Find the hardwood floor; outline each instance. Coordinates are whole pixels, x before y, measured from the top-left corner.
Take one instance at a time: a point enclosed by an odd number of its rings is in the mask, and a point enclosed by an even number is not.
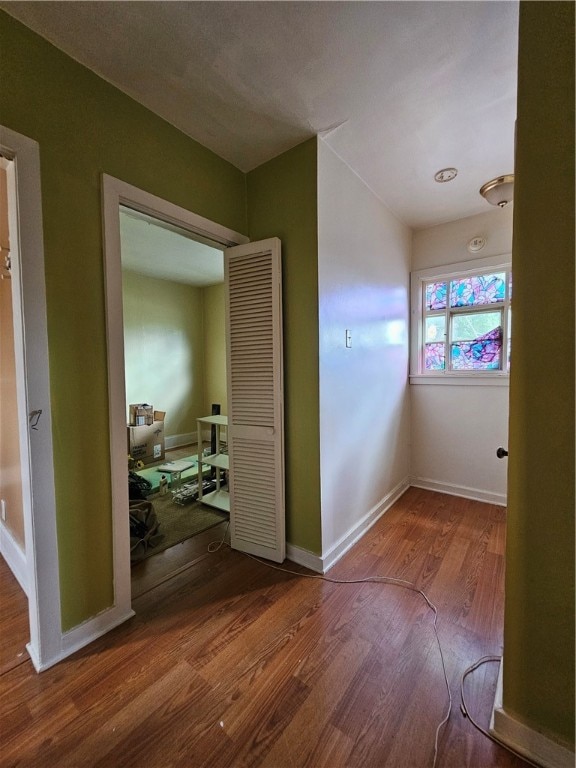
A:
[[[227,524],[224,522],[172,547],[133,565],[131,569],[131,592],[133,600],[159,585],[205,560],[209,560],[212,556],[208,551],[208,546],[213,542],[221,541],[227,530]]]
[[[432,765],[435,729],[446,711],[447,695],[429,608],[419,594],[389,584],[363,583],[341,585],[281,572],[224,547],[134,599],[136,617],[52,669],[37,676],[29,661],[9,670],[0,677],[0,762],[1,766],[177,768],[261,766],[269,768],[404,768]],[[460,713],[459,682],[464,669],[484,654],[500,654],[502,641],[505,520],[503,508],[411,488],[329,573],[330,578],[352,579],[380,574],[413,581],[428,594],[439,610],[438,626],[453,698],[451,718],[440,734],[437,765],[448,768],[483,767],[521,768],[525,763],[480,735]],[[493,701],[498,664],[480,667],[467,681],[467,697],[471,713],[486,727]]]
[[[25,646],[29,638],[29,626],[27,598],[4,559],[0,555],[0,676],[22,663],[30,663]],[[0,734],[0,750],[1,748],[1,732]]]
[[[132,600],[166,580],[211,556],[206,549],[211,542],[221,540],[227,529],[226,522],[219,525],[135,564],[131,568],[131,586]],[[198,447],[196,443],[166,451],[165,459],[147,466],[151,467],[190,456],[195,456],[198,452]],[[210,445],[206,443],[204,447]]]

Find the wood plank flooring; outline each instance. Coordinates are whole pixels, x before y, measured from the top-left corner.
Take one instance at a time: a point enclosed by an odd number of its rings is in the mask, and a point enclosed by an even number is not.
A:
[[[407,768],[433,765],[435,729],[446,711],[447,695],[429,608],[419,594],[392,585],[377,583],[337,584],[278,571],[224,547],[134,598],[136,617],[52,669],[37,675],[28,661],[5,671],[0,678],[0,765],[4,768],[19,766],[125,768],[222,768],[248,766],[268,768]],[[460,713],[459,686],[463,670],[482,655],[502,652],[505,515],[503,508],[411,488],[328,574],[332,578],[353,579],[380,574],[410,580],[426,591],[439,610],[438,624],[453,700],[450,720],[440,733],[438,768],[521,768],[525,763],[480,735]],[[491,663],[477,670],[467,681],[468,707],[481,724],[488,725],[499,665]]]
[[[29,663],[28,655],[25,647],[29,637],[28,605],[26,596],[1,555],[0,557],[0,676],[21,663]],[[1,732],[0,734],[0,748],[1,746]]]
[[[132,600],[166,580],[187,569],[192,565],[210,557],[207,548],[211,542],[221,540],[227,530],[227,524],[223,523],[217,526],[137,563],[133,564],[131,568],[131,586]],[[147,466],[152,467],[171,461],[197,455],[199,446],[196,443],[167,450],[165,459]],[[203,447],[209,447],[208,443],[203,443]]]

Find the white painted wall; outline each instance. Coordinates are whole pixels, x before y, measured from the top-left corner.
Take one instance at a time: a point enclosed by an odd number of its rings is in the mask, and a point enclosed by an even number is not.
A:
[[[414,231],[412,245],[412,271],[459,262],[467,261],[505,254],[511,254],[512,246],[512,216],[513,210],[511,205],[503,209],[498,209],[486,204],[487,212],[480,214],[424,229]],[[466,250],[468,242],[476,235],[485,237],[487,241],[485,247],[475,255]]]
[[[425,384],[420,382],[410,387],[411,405],[411,484],[494,502],[505,504],[507,461],[497,459],[495,453],[498,446],[508,447],[508,386],[503,384],[491,386]],[[495,209],[482,214],[414,232],[412,244],[412,271],[509,253],[512,248],[512,207],[501,210]],[[487,244],[477,255],[469,253],[466,246],[470,239],[477,235],[485,236]]]
[[[407,485],[409,472],[408,312],[411,233],[334,153],[323,141],[318,142],[318,225],[320,420],[322,533],[323,563],[328,566],[346,549]],[[351,330],[352,348],[345,347],[345,329]]]
[[[507,461],[496,458],[496,447],[508,445],[508,386],[440,386],[419,384],[411,386],[411,484],[458,495],[501,504],[506,504],[506,481]]]

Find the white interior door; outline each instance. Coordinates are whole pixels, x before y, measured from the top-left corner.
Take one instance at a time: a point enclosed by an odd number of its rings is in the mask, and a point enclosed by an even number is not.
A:
[[[230,461],[231,544],[233,548],[278,562],[285,559],[284,445],[283,428],[283,388],[281,246],[279,239],[273,238],[225,249],[228,404],[228,437]]]

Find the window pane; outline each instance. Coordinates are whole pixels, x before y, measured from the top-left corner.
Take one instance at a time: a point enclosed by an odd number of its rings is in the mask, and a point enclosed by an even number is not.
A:
[[[491,312],[478,312],[454,315],[452,317],[452,341],[466,341],[473,340],[499,327],[502,323],[500,310]]]
[[[451,344],[451,368],[455,370],[488,370],[500,368],[502,349],[502,328],[498,327],[472,341],[462,341]]]
[[[442,282],[440,283],[431,283],[426,285],[426,310],[437,310],[446,308],[447,288],[446,282]]]
[[[445,366],[445,346],[444,342],[433,342],[425,345],[425,370],[444,370]]]
[[[450,286],[450,307],[474,306],[495,303],[504,301],[506,280],[506,272],[500,273],[474,276],[458,280],[451,281]]]
[[[426,343],[443,340],[445,336],[445,328],[446,320],[445,315],[438,316],[426,317],[425,324],[425,341]]]

